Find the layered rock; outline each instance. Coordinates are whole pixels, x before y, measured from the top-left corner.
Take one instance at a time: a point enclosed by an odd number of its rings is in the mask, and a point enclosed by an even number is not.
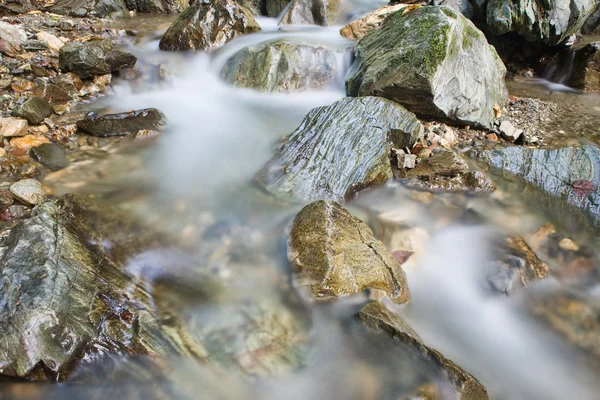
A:
[[[197,0],[181,14],[169,28],[161,40],[159,46],[161,50],[182,50],[186,51],[201,50],[212,50],[220,47],[229,41],[239,36],[259,31],[260,27],[256,22],[250,11],[231,0]]]
[[[399,10],[403,9],[408,6],[405,4],[395,4],[397,5],[385,6],[380,8],[372,12],[349,23],[340,30],[340,34],[344,37],[353,40],[361,40],[366,34],[380,26],[388,15]]]
[[[291,134],[269,162],[258,173],[256,178],[259,184],[275,195],[285,198],[311,200],[326,199],[341,201],[349,197],[362,188],[383,183],[393,177],[389,158],[392,147],[401,148],[412,147],[417,139],[423,135],[423,127],[414,115],[395,103],[385,99],[373,97],[345,98],[329,106],[315,108],[309,112],[299,127]]]
[[[358,320],[369,329],[375,332],[388,334],[395,340],[411,347],[419,353],[423,358],[431,361],[444,371],[445,375],[456,391],[457,398],[461,400],[487,400],[489,397],[486,389],[475,377],[453,362],[445,357],[438,351],[424,344],[416,332],[400,317],[386,309],[384,306],[378,303],[369,303],[357,315]]]
[[[120,136],[131,135],[135,134],[142,130],[160,131],[166,122],[164,115],[156,109],[150,108],[122,113],[101,115],[81,120],[77,122],[77,128],[89,134],[99,137]]]
[[[292,0],[291,4],[279,23],[279,25],[287,25],[291,24],[300,25],[313,25],[328,26],[333,25],[337,22],[338,16],[338,11],[340,4],[340,0]]]
[[[222,78],[235,86],[244,87],[269,92],[292,92],[321,89],[332,81],[338,67],[336,51],[321,46],[297,43],[283,40],[276,42],[244,48],[233,56],[226,64],[221,73]]]
[[[13,111],[13,115],[27,120],[31,124],[35,125],[39,124],[47,117],[52,114],[52,108],[48,102],[44,99],[40,97],[34,96],[27,100]]]
[[[113,43],[108,39],[102,40],[93,40],[86,42],[70,42],[66,44],[60,49],[59,56],[59,68],[65,72],[72,72],[81,78],[89,78],[98,75],[104,75],[125,68],[130,68],[134,66],[137,60],[132,54],[113,49]]]
[[[382,292],[390,297],[396,303],[409,302],[410,296],[405,275],[398,263],[381,242],[375,239],[369,227],[338,204],[331,201],[317,201],[303,208],[294,220],[288,241],[288,258],[294,269],[294,280],[299,287],[309,287],[314,299],[326,299],[355,294],[368,289]]]
[[[472,124],[483,127],[490,127],[495,117],[494,106],[503,107],[507,101],[507,93],[504,81],[506,69],[494,50],[488,43],[484,35],[466,18],[447,7],[423,6],[406,13],[399,11],[390,14],[379,28],[368,33],[357,45],[356,58],[349,72],[346,84],[347,94],[351,96],[375,95],[391,99],[403,105],[409,110],[424,117],[440,119],[459,124]]]

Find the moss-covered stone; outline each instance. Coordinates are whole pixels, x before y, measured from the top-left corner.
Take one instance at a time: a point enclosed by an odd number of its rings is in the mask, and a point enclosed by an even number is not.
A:
[[[386,294],[396,303],[409,302],[410,296],[405,275],[398,263],[381,242],[375,239],[369,227],[338,204],[331,201],[318,201],[303,208],[295,218],[288,242],[288,258],[294,269],[294,279],[299,287],[309,287],[315,299],[326,299],[355,294],[367,289],[377,290]]]
[[[356,50],[356,58],[348,75],[346,83],[347,94],[351,96],[376,95],[394,100],[417,114],[425,117],[442,119],[459,124],[473,124],[489,128],[494,118],[494,105],[503,106],[507,101],[507,92],[504,83],[505,67],[495,55],[495,51],[487,42],[484,35],[470,21],[446,7],[424,6],[406,13],[401,10],[390,14],[379,28],[368,33],[359,43]]]

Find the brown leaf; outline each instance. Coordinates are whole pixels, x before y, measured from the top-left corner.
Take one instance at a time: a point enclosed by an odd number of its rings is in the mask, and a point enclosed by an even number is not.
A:
[[[495,118],[499,118],[502,114],[502,112],[501,108],[498,104],[494,104],[493,106],[494,114]]]
[[[419,4],[410,4],[412,5],[409,5],[402,11],[402,15],[405,15],[410,12],[421,7],[423,5]]]
[[[596,186],[593,182],[585,180],[580,180],[573,182],[574,194],[581,197],[587,196],[594,192],[596,190]]]
[[[398,264],[403,265],[414,253],[415,252],[405,251],[394,251],[392,254],[395,259],[398,263]]]

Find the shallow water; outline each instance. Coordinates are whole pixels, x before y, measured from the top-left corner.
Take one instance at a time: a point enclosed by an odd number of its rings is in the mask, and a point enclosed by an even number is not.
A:
[[[116,82],[113,94],[90,106],[120,111],[154,106],[164,112],[170,124],[160,137],[136,142],[123,141],[109,151],[99,151],[96,161],[83,163],[61,175],[56,173],[45,182],[57,194],[72,192],[94,194],[138,216],[150,226],[173,234],[203,268],[213,270],[227,282],[227,295],[217,303],[207,303],[185,293],[175,300],[176,312],[190,319],[200,335],[215,331],[215,346],[227,349],[250,339],[242,333],[252,324],[238,314],[240,304],[263,304],[279,318],[297,319],[303,333],[289,340],[307,349],[300,368],[261,366],[275,376],[263,377],[261,369],[251,369],[252,380],[223,370],[207,368],[192,358],[163,360],[168,374],[147,365],[148,360],[101,359],[77,372],[82,384],[6,386],[0,396],[34,398],[43,393],[46,398],[133,398],[290,399],[380,399],[383,386],[386,399],[400,399],[420,383],[439,380],[439,373],[429,364],[408,358],[406,350],[382,337],[373,338],[358,327],[352,316],[367,300],[366,295],[317,306],[306,299],[283,300],[280,291],[292,292],[285,252],[285,231],[302,204],[289,204],[272,198],[253,184],[253,175],[268,159],[282,137],[293,131],[311,108],[329,104],[344,96],[343,76],[348,60],[341,56],[338,76],[328,90],[295,94],[269,94],[228,86],[218,76],[226,59],[246,46],[284,38],[344,49],[347,43],[337,35],[338,28],[288,28],[277,32],[273,19],[261,18],[265,32],[237,39],[215,53],[186,55],[158,51],[158,39],[171,17],[148,17],[115,23],[138,26],[139,37],[130,49],[143,62],[162,65],[169,77],[163,81],[148,73],[142,85],[125,81]],[[409,190],[396,182],[363,192],[347,205],[350,210],[373,227],[375,234],[393,251],[393,234],[411,228],[421,228],[424,246],[405,268],[413,298],[409,306],[389,306],[407,319],[428,345],[433,346],[481,380],[494,399],[595,399],[600,387],[596,362],[523,311],[528,292],[572,284],[552,278],[509,297],[492,295],[482,289],[482,266],[492,258],[491,242],[495,234],[530,236],[549,220],[580,244],[590,246],[596,258],[597,239],[586,231],[567,230],[552,215],[559,211],[536,207],[514,183],[497,179],[499,190],[491,196],[432,195]],[[129,272],[151,280],[160,273],[173,273],[179,260],[175,254],[158,248],[131,261]],[[584,108],[598,121],[597,97],[561,95]],[[597,282],[587,282],[586,290],[598,299]],[[522,89],[512,86],[511,92],[533,96],[529,86]],[[560,271],[565,267],[548,259],[552,271]],[[218,341],[224,331],[231,343]],[[105,364],[117,365],[107,374]]]

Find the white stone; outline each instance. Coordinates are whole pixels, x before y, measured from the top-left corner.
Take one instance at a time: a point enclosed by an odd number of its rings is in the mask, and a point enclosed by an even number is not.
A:
[[[27,134],[28,128],[28,123],[25,119],[13,117],[9,117],[5,118],[0,118],[0,137],[12,137],[23,136]]]
[[[42,203],[44,199],[44,192],[42,186],[40,182],[34,179],[23,179],[11,185],[9,189],[14,198],[25,204],[33,206],[33,205],[37,205]]]

